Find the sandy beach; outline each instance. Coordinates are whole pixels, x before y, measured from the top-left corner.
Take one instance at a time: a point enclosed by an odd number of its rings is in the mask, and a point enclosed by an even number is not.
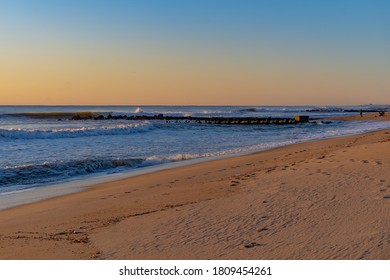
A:
[[[5,210],[0,212],[0,259],[390,259],[390,174],[390,129],[365,134],[301,143],[249,155],[216,160],[170,169],[89,187],[86,191],[54,198]]]
[[[369,120],[382,121],[390,121],[390,113],[388,112],[387,112],[382,116],[380,116],[379,113],[363,113],[361,117],[359,113],[357,113],[354,115],[347,116],[333,117],[328,117],[327,119],[335,120],[352,121],[365,121]]]

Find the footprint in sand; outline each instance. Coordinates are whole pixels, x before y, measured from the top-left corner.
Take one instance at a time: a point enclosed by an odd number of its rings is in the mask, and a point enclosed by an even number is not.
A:
[[[257,242],[252,242],[250,243],[242,246],[245,248],[253,248],[259,246],[264,246],[267,244],[255,243]]]
[[[384,199],[390,199],[390,195],[386,195],[385,197],[384,195]]]
[[[233,187],[238,186],[239,183],[240,185],[240,182],[235,180],[233,180],[230,182],[230,186]]]
[[[366,164],[370,162],[367,160],[362,160],[362,163]]]
[[[355,160],[354,159],[350,159],[351,162],[355,162]]]
[[[270,230],[266,227],[264,227],[257,230],[257,232],[260,232],[266,231]]]
[[[382,165],[382,162],[378,160],[379,161],[375,161],[377,165]]]

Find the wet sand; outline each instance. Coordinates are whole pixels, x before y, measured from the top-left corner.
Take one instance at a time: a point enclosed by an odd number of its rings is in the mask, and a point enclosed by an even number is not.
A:
[[[390,152],[390,129],[366,134],[301,143],[254,154],[210,161],[156,172],[89,187],[86,191],[0,211],[0,259],[390,259]]]

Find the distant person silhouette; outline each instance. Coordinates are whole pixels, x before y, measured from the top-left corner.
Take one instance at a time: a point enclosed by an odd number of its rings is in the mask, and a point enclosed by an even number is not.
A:
[[[363,112],[361,108],[360,113],[360,117],[364,116],[363,115]]]

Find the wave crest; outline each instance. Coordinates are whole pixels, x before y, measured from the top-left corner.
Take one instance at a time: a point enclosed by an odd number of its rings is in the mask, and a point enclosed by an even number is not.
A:
[[[108,159],[100,159],[88,159],[69,161],[64,161],[46,162],[39,164],[34,164],[6,167],[0,169],[0,177],[2,184],[0,187],[0,193],[7,192],[9,188],[15,190],[15,185],[24,186],[19,188],[20,189],[29,188],[26,186],[32,186],[35,184],[42,184],[56,182],[78,176],[90,174],[97,172],[106,171],[121,167],[126,168],[134,168],[141,165],[144,160],[140,158]]]
[[[13,117],[17,118],[21,117],[35,119],[68,119],[76,115],[78,115],[84,117],[96,117],[100,115],[104,115],[105,116],[112,113],[113,112],[103,112],[83,111],[77,111],[73,112],[32,112],[18,113],[14,113],[4,114],[3,116]]]
[[[47,129],[24,129],[16,128],[4,129],[0,129],[0,137],[8,138],[13,139],[46,139],[69,138],[85,137],[105,135],[128,135],[126,134],[145,132],[152,130],[155,128],[153,125],[148,122],[141,122],[143,123],[129,124],[123,124],[103,126],[93,126],[85,127],[69,128]]]

